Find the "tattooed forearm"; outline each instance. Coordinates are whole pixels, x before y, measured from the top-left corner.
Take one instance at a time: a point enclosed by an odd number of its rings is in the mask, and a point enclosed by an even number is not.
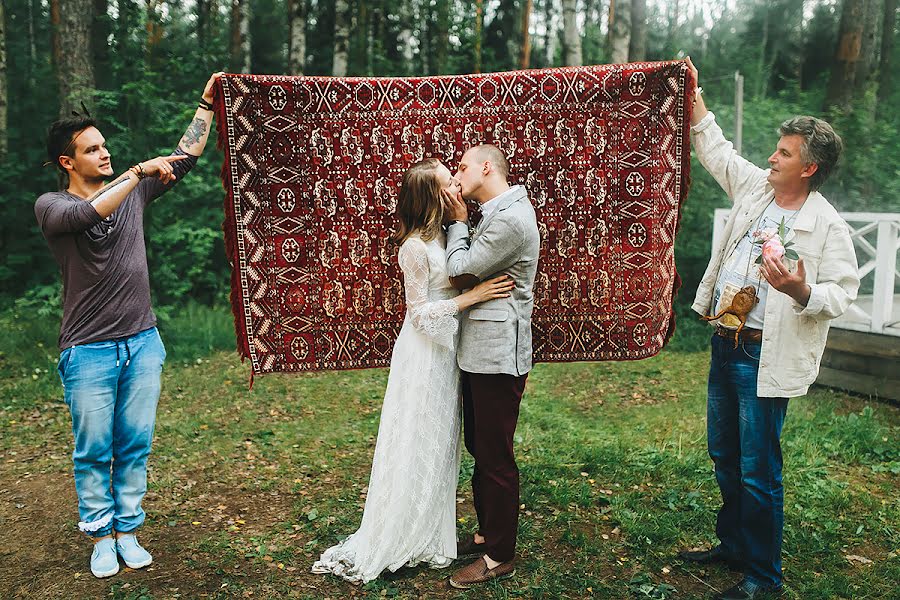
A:
[[[204,137],[207,132],[208,124],[202,119],[198,117],[195,117],[187,129],[181,141],[182,146],[186,149],[189,149],[200,142]]]
[[[100,200],[102,196],[111,191],[115,188],[129,181],[130,179],[129,172],[126,172],[110,183],[104,186],[90,197],[88,200],[94,202]]]

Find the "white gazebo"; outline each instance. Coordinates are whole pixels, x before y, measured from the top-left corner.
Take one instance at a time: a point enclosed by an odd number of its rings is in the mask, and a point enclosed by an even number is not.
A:
[[[900,294],[896,291],[900,280],[897,257],[900,246],[900,213],[840,213],[850,227],[859,264],[861,287],[857,300],[844,315],[832,324],[817,383],[858,393],[900,401]],[[729,209],[716,209],[714,219],[713,246],[722,234]]]

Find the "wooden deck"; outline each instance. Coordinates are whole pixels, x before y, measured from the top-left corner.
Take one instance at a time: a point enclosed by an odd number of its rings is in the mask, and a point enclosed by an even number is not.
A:
[[[900,295],[895,295],[891,318],[887,320],[882,333],[871,333],[871,319],[873,300],[872,295],[860,295],[847,313],[832,323],[816,384],[840,389],[885,400],[900,401]]]

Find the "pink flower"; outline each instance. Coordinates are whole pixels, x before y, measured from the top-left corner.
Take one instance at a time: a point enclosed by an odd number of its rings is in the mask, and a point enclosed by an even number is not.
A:
[[[781,259],[785,253],[785,249],[779,237],[776,235],[764,243],[762,247],[762,252],[763,256],[773,259]]]
[[[774,227],[770,227],[765,229],[757,230],[753,233],[753,237],[757,239],[761,239],[766,241],[770,240],[774,238],[778,238],[778,229]]]

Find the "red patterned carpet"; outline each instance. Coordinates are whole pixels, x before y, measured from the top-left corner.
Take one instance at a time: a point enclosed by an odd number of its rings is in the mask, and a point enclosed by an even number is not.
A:
[[[453,171],[464,150],[477,143],[495,143],[511,157],[511,182],[525,185],[537,212],[542,242],[533,326],[536,361],[628,360],[649,357],[660,351],[674,330],[673,297],[679,285],[673,248],[680,210],[689,186],[689,118],[694,81],[681,61],[552,69],[476,75],[411,78],[343,78],[225,75],[217,90],[219,145],[224,149],[225,223],[226,249],[233,264],[232,299],[240,354],[251,359],[254,373],[386,366],[404,315],[402,280],[394,248],[388,242],[401,175],[411,163],[424,157],[438,157]]]

